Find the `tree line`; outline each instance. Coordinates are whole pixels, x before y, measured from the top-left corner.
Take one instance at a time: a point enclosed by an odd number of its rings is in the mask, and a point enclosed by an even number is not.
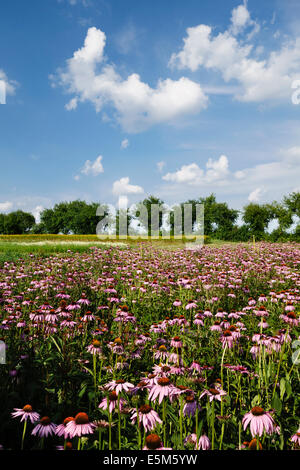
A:
[[[262,204],[251,202],[244,206],[242,211],[230,208],[226,202],[217,202],[214,194],[196,199],[191,199],[169,209],[162,200],[154,196],[150,196],[136,204],[134,214],[127,209],[120,209],[113,215],[108,206],[102,205],[101,216],[99,210],[99,203],[94,202],[90,203],[80,200],[58,203],[52,208],[43,210],[40,215],[40,220],[38,224],[31,213],[19,210],[5,214],[0,214],[0,234],[6,234],[95,234],[98,229],[104,233],[115,224],[115,233],[119,233],[119,223],[122,215],[124,222],[124,211],[127,226],[132,227],[133,221],[137,235],[140,228],[148,230],[151,225],[151,206],[158,205],[158,232],[163,235],[168,231],[172,236],[180,228],[184,235],[184,205],[189,204],[192,209],[191,214],[193,227],[197,222],[197,205],[202,204],[204,208],[204,234],[215,239],[231,241],[247,241],[253,239],[275,241],[300,241],[300,192],[294,192],[285,196],[281,202],[274,201],[270,203]],[[267,231],[271,221],[277,221],[277,227],[271,232]],[[164,228],[164,216],[167,212],[169,216],[168,228]],[[242,224],[236,222],[241,214]],[[176,218],[176,211],[182,215]],[[290,230],[294,223],[295,228]]]

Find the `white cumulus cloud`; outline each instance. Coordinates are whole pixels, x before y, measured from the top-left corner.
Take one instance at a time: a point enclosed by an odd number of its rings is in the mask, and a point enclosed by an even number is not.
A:
[[[113,183],[112,193],[116,195],[139,194],[144,192],[143,188],[142,187],[137,185],[133,185],[129,183],[129,177],[123,177]]]
[[[263,189],[261,188],[257,188],[251,192],[248,197],[249,202],[259,202],[263,193]]]
[[[204,184],[208,184],[214,182],[225,179],[227,176],[229,171],[228,168],[228,159],[225,155],[221,155],[218,160],[209,159],[206,164],[206,170],[204,170],[195,163],[184,165],[178,170],[172,173],[170,172],[163,176],[163,180],[168,181],[179,183],[184,183],[192,185]]]
[[[93,163],[89,160],[86,161],[82,169],[81,168],[81,173],[85,175],[89,175],[96,176],[99,174],[104,172],[103,166],[102,163],[102,158],[103,158],[100,154]]]
[[[114,116],[125,131],[131,133],[139,132],[159,123],[171,123],[183,116],[197,113],[206,107],[208,99],[204,92],[199,84],[185,77],[181,77],[177,80],[165,79],[159,79],[155,88],[150,87],[147,83],[143,82],[137,73],[133,73],[123,80],[113,64],[108,64],[104,57],[104,49],[106,41],[106,34],[99,29],[93,27],[88,29],[83,47],[74,52],[73,57],[67,60],[65,69],[59,69],[56,76],[50,76],[54,84],[58,83],[62,86],[71,94],[76,95],[65,105],[68,110],[75,109],[79,103],[89,101],[94,105],[97,112],[101,111],[105,106],[111,108]]]
[[[272,51],[263,59],[257,60],[256,48],[249,42],[255,33],[259,32],[259,25],[251,19],[246,4],[244,3],[232,11],[231,25],[223,32],[215,33],[212,27],[204,24],[200,24],[196,26],[187,28],[187,34],[183,41],[183,48],[177,53],[172,53],[169,65],[181,69],[188,69],[194,72],[200,68],[204,68],[220,74],[225,82],[233,81],[239,84],[240,88],[234,95],[236,99],[246,102],[261,102],[269,100],[290,100],[292,82],[299,76],[300,62],[300,37],[292,38],[282,43],[280,49]],[[250,25],[254,26],[246,38],[237,38],[237,33],[241,33],[245,27]]]

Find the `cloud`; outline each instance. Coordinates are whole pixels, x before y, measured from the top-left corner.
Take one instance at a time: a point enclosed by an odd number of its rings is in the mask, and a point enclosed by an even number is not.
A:
[[[100,154],[93,163],[89,160],[86,161],[82,169],[81,168],[81,173],[85,175],[89,175],[96,176],[99,174],[104,172],[104,170],[101,162],[103,157]]]
[[[0,104],[5,104],[6,102],[6,96],[9,95],[14,95],[17,87],[18,86],[18,82],[14,80],[9,80],[4,70],[0,69]]]
[[[275,199],[277,200],[282,196],[291,193],[295,188],[299,187],[300,175],[300,147],[296,146],[278,150],[278,160],[265,163],[260,163],[252,167],[242,168],[234,172],[230,170],[228,158],[223,154],[216,161],[209,159],[206,164],[206,169],[200,168],[198,164],[194,163],[184,165],[178,170],[172,173],[168,173],[161,178],[169,185],[164,184],[159,190],[161,197],[178,197],[179,193],[181,198],[199,196],[199,192],[208,194],[212,193],[217,193],[223,198],[238,199],[245,202],[247,201],[256,202],[261,201],[263,198],[271,201]]]
[[[129,145],[129,141],[126,137],[125,139],[123,139],[121,143],[121,147],[122,149],[126,149]]]
[[[113,185],[112,191],[114,195],[139,194],[144,192],[144,191],[142,187],[137,185],[133,185],[129,184],[129,177],[123,177],[119,180],[114,182]]]
[[[183,183],[191,185],[207,184],[218,181],[223,179],[227,176],[228,172],[228,160],[225,155],[221,155],[218,160],[209,159],[206,164],[206,171],[200,168],[196,163],[192,163],[188,165],[183,165],[180,169],[173,173],[168,173],[161,178],[166,181],[170,181],[178,183]]]
[[[184,45],[180,51],[171,55],[169,65],[180,69],[188,69],[194,72],[201,68],[220,73],[225,82],[234,81],[240,85],[240,90],[233,94],[237,100],[247,102],[262,102],[270,100],[277,101],[291,99],[291,83],[299,76],[300,62],[300,37],[283,42],[279,50],[270,52],[262,61],[254,57],[256,49],[252,44],[248,43],[259,30],[259,25],[251,19],[245,3],[232,11],[231,24],[225,32],[213,33],[213,27],[203,24],[187,28],[187,36],[183,39]],[[244,32],[245,27],[250,25],[254,26],[246,38],[237,38],[236,34]]]
[[[238,6],[232,10],[231,21],[232,24],[231,27],[232,34],[236,35],[243,31],[246,26],[253,23],[250,17],[250,14],[247,8],[247,7],[246,3],[245,3]]]
[[[75,95],[66,106],[67,110],[75,109],[80,102],[91,102],[98,113],[105,107],[112,109],[113,116],[125,131],[131,133],[140,132],[155,124],[164,123],[172,123],[183,116],[197,113],[206,108],[208,99],[199,84],[185,77],[181,77],[177,80],[165,79],[159,79],[155,88],[150,87],[147,83],[143,82],[138,74],[133,73],[124,79],[118,74],[115,65],[107,63],[104,53],[104,49],[106,41],[106,34],[99,29],[92,27],[88,31],[82,48],[74,52],[73,57],[67,60],[65,70],[59,69],[56,76],[50,75],[53,85],[58,83],[69,93]],[[100,68],[99,73],[96,67]]]
[[[251,202],[259,202],[261,198],[263,191],[263,189],[261,188],[257,188],[251,192],[248,197],[248,200]]]
[[[9,201],[5,201],[7,202],[0,202],[0,213],[4,213],[9,211],[13,207],[13,203]]]

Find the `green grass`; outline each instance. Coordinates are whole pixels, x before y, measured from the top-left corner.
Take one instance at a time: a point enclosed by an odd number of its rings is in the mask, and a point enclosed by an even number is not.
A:
[[[26,255],[35,254],[46,256],[57,253],[66,253],[69,249],[73,252],[85,252],[90,250],[90,248],[96,246],[105,248],[105,247],[114,245],[121,247],[129,246],[138,249],[149,245],[159,249],[177,249],[184,248],[186,243],[192,241],[188,239],[162,237],[158,239],[153,239],[149,240],[139,237],[134,237],[111,239],[107,236],[87,235],[35,235],[29,234],[27,235],[0,235],[0,261],[8,259],[13,260]]]

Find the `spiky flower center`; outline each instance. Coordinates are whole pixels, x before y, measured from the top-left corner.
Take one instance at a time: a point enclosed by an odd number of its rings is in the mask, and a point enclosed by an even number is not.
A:
[[[168,386],[170,384],[170,380],[168,378],[164,377],[160,378],[159,378],[157,382],[159,384],[157,385],[164,386]]]
[[[215,388],[210,388],[209,391],[212,395],[219,395],[220,391]]]
[[[82,411],[75,416],[75,420],[76,424],[80,424],[79,425],[83,424],[87,424],[89,421],[88,415]]]
[[[26,404],[23,408],[23,411],[28,413],[31,412],[32,412],[32,406],[27,404],[27,406]]]
[[[257,450],[257,441],[255,438],[251,440],[248,446],[249,449],[252,450]],[[259,450],[262,450],[262,446],[260,442],[258,441]]]
[[[40,424],[44,426],[46,426],[50,424],[51,422],[50,418],[47,416],[43,417],[42,417],[40,421]]]
[[[146,404],[144,405],[143,405],[139,408],[139,412],[143,414],[147,414],[152,411],[152,407]]]
[[[117,393],[114,391],[112,391],[109,395],[109,400],[112,401],[116,401],[117,399]]]
[[[74,421],[74,418],[72,417],[68,417],[66,418],[65,418],[63,422],[64,426],[66,426],[70,421]]]
[[[265,412],[261,407],[257,406],[255,408],[254,406],[251,410],[252,415],[256,416],[260,416],[264,414],[265,414]]]
[[[152,434],[146,437],[146,444],[147,448],[153,450],[159,448],[161,445],[161,440],[159,436],[155,434]]]
[[[193,395],[187,395],[186,397],[186,401],[187,403],[191,403],[195,401],[195,399]]]
[[[123,384],[126,382],[122,379],[118,379],[117,381],[116,379],[116,384]]]
[[[230,330],[225,330],[223,334],[224,337],[231,337],[232,335]]]
[[[92,345],[96,348],[99,348],[101,344],[100,341],[95,339],[95,340],[92,341]]]

